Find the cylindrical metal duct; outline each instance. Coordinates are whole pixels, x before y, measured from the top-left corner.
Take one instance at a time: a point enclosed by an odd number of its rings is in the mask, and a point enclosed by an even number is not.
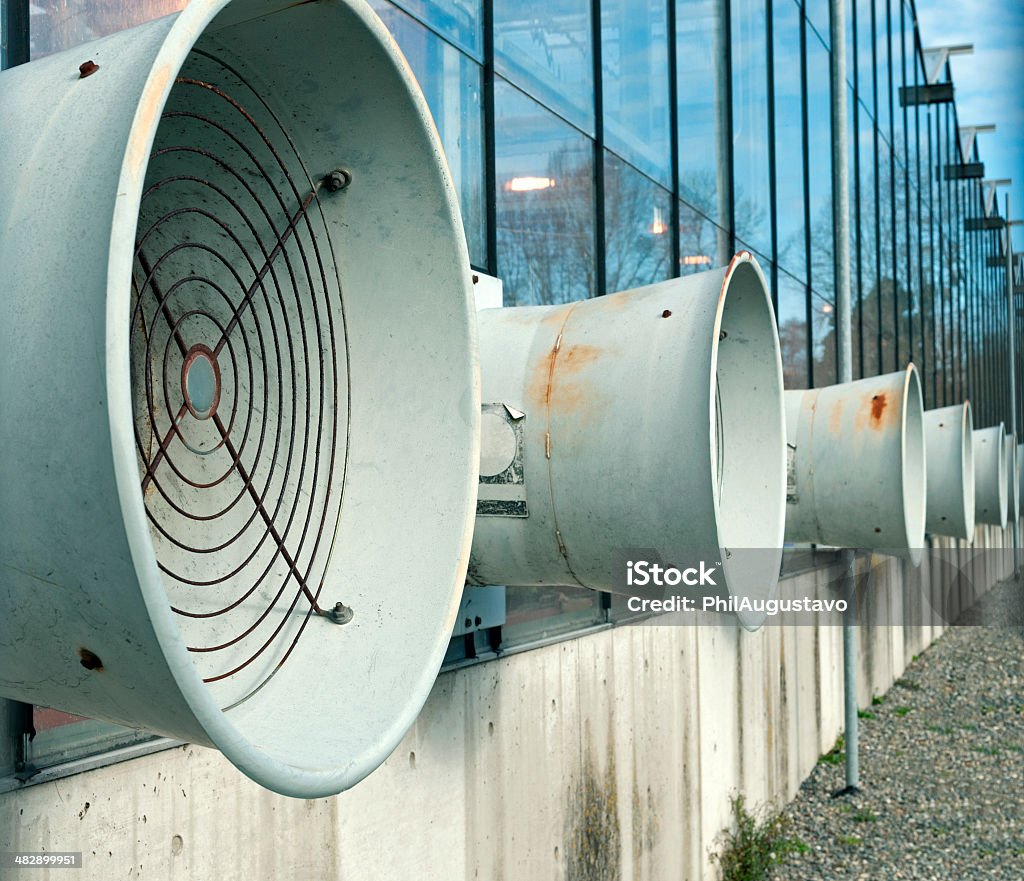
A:
[[[1022,493],[1022,485],[1024,485],[1024,444],[1018,444],[1017,449],[1017,460],[1018,482],[1017,490],[1019,499]]]
[[[761,270],[750,253],[742,252],[725,268],[568,305],[487,310],[479,313],[485,414],[480,496],[469,574],[471,584],[574,585],[621,592],[625,573],[615,571],[615,550],[633,548],[719,552],[729,592],[754,599],[768,596],[776,586],[783,531],[785,462],[780,353],[773,311]],[[729,549],[761,549],[757,554],[730,554]],[[762,616],[740,620],[747,626],[759,625]]]
[[[915,566],[920,560],[923,548],[926,502],[926,460],[923,413],[918,371],[911,363],[904,371],[816,389],[785,392],[789,456],[789,481],[787,497],[786,541],[807,542],[843,547],[907,551]]]
[[[1007,460],[1004,443],[1004,428],[1002,422],[998,425],[974,431],[975,477],[975,513],[977,522],[1005,527],[1007,522],[1008,504],[1008,491]]]
[[[973,420],[970,402],[924,412],[927,470],[927,498],[926,531],[931,534],[967,539],[973,538],[975,522],[974,454],[973,449]]]
[[[299,3],[288,0],[193,0],[183,12],[0,74],[0,289],[4,318],[0,325],[0,552],[5,597],[0,620],[0,694],[216,747],[257,782],[290,796],[322,797],[352,786],[385,759],[416,717],[436,677],[458,609],[475,515],[480,412],[473,298],[457,200],[427,106],[391,36],[363,0]]]
[[[1004,437],[1008,485],[1007,498],[1007,518],[1008,522],[1016,521],[1019,517],[1020,493],[1019,481],[1020,477],[1019,470],[1020,465],[1017,454],[1017,445],[1015,435],[1009,434]]]

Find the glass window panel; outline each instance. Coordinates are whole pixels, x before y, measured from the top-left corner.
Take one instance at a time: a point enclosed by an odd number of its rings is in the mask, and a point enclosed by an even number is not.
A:
[[[428,25],[435,31],[462,48],[478,60],[482,61],[483,41],[483,0],[396,0],[397,4]],[[370,5],[378,6],[377,1]]]
[[[605,222],[606,284],[608,292],[622,291],[663,280],[672,276],[672,253],[671,194],[615,156],[606,153],[605,162]]]
[[[811,28],[816,31],[825,46],[830,46],[830,0],[804,0],[804,9],[807,20]]]
[[[535,97],[541,102],[593,136],[595,128],[591,3],[587,0],[493,0],[495,66],[497,71]]]
[[[881,304],[879,296],[877,248],[875,156],[875,134],[872,119],[861,104],[858,110],[860,126],[858,133],[860,155],[859,218],[860,230],[858,276],[861,297],[860,310],[856,318],[861,327],[864,353],[864,376],[876,375],[881,372],[878,336],[880,328],[880,314]]]
[[[153,739],[154,735],[138,730],[94,720],[39,706],[32,706],[32,725],[36,732],[29,745],[29,762],[36,767],[46,767]]]
[[[811,233],[810,274],[811,287],[823,300],[834,303],[834,254],[831,158],[832,141],[831,126],[829,52],[813,34],[808,33],[806,43],[807,65],[807,89],[808,215]]]
[[[882,373],[898,370],[896,351],[896,298],[895,294],[896,258],[894,243],[896,222],[895,207],[894,167],[891,149],[887,143],[880,139],[879,144],[879,284],[882,330],[881,339]]]
[[[814,387],[820,387],[835,384],[837,380],[837,354],[835,340],[835,305],[812,292],[811,303],[813,372]]]
[[[506,649],[510,647],[551,638],[573,631],[603,623],[605,615],[600,602],[601,593],[577,587],[517,587],[509,586],[506,595],[506,623],[502,628],[502,647]]]
[[[874,118],[874,73],[875,69],[874,54],[874,35],[872,19],[873,13],[873,0],[856,0],[857,18],[856,24],[857,36],[857,78],[859,99],[864,102],[870,115]]]
[[[795,278],[805,282],[807,271],[806,246],[806,228],[804,212],[804,157],[800,33],[800,11],[798,6],[789,0],[782,0],[773,5],[775,130],[777,253],[776,258],[779,265]]]
[[[809,386],[808,346],[809,342],[807,327],[807,291],[806,284],[779,270],[777,284],[778,320],[781,352],[783,365],[784,386],[788,389],[803,389]]]
[[[486,214],[484,192],[484,145],[482,103],[482,67],[419,23],[384,0],[375,0],[374,7],[398,43],[419,83],[435,121],[459,198],[471,261],[477,266],[486,267]]]
[[[728,225],[730,213],[727,110],[726,25],[726,4],[720,0],[676,0],[677,85],[679,124],[679,172],[681,197],[704,216],[723,227]]]
[[[679,224],[680,246],[680,275],[687,275],[706,270],[714,266],[727,264],[729,260],[729,236],[727,232],[685,202],[680,202],[679,208],[680,216]]]
[[[601,4],[604,135],[605,144],[644,172],[667,186],[671,185],[671,157],[668,66],[667,4],[663,0],[606,0]]]
[[[882,136],[891,142],[890,69],[888,19],[888,8],[889,0],[875,0],[875,43],[877,55],[876,71],[878,104],[877,111],[877,119]]]
[[[30,17],[31,57],[36,59],[181,10],[189,0],[111,0],[70,3],[66,0],[33,0]]]
[[[595,294],[595,239],[593,165],[593,142],[512,86],[500,80],[495,83],[495,127],[498,275],[503,279],[506,306],[568,302]]]
[[[734,218],[736,235],[763,253],[771,253],[771,229],[768,139],[767,50],[765,0],[731,0],[732,54],[732,128],[734,187]]]

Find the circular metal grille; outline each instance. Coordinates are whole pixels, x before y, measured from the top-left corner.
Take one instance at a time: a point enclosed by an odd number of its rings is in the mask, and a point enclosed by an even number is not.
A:
[[[140,479],[157,559],[174,613],[205,682],[220,684],[221,703],[236,704],[260,688],[287,659],[312,618],[325,614],[320,597],[340,516],[348,430],[348,365],[341,291],[320,200],[340,185],[339,177],[311,178],[285,126],[236,70],[202,52],[194,50],[171,92],[152,153],[141,205],[134,262],[131,328],[132,382]]]

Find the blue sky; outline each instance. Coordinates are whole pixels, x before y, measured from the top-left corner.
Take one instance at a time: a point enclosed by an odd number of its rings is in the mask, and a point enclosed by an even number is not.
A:
[[[960,43],[974,43],[974,55],[954,56],[951,61],[959,121],[962,125],[994,123],[998,126],[996,134],[978,134],[980,155],[985,164],[986,178],[1012,178],[1011,209],[1014,219],[1024,218],[1024,0],[917,0],[917,15],[924,48]],[[1014,250],[1024,250],[1024,227],[1014,229]]]

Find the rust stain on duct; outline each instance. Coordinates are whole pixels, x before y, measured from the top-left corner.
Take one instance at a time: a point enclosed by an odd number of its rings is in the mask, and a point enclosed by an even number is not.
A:
[[[741,250],[734,255],[727,266],[718,298],[719,309],[720,308],[730,284],[732,275],[739,264],[749,262],[753,259],[752,255],[749,251]]]
[[[871,425],[876,428],[880,427],[881,421],[888,402],[886,393],[880,393],[871,397]]]
[[[842,434],[842,422],[843,406],[844,402],[838,399],[833,406],[830,414],[829,425],[829,429],[831,433],[838,436]]]
[[[582,344],[576,344],[565,349],[559,364],[560,371],[567,373],[576,372],[588,365],[599,361],[604,351],[598,347]]]

